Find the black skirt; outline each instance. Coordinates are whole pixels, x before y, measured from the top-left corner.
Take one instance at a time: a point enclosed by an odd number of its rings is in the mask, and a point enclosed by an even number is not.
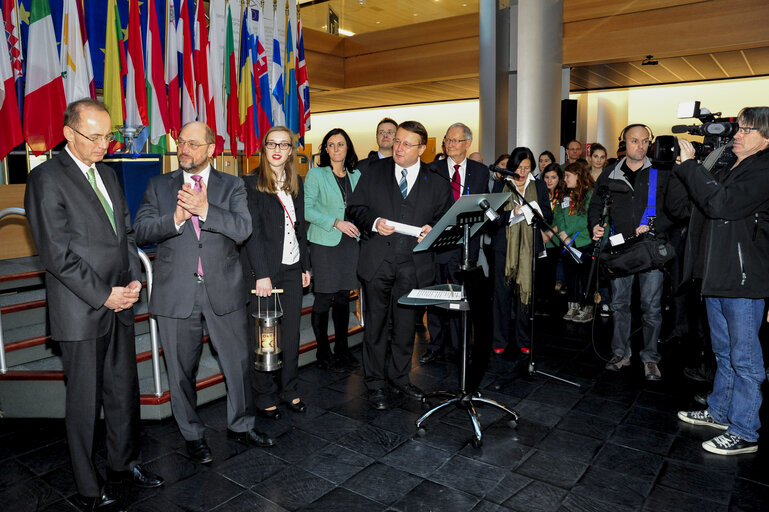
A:
[[[335,246],[325,246],[309,242],[311,263],[313,275],[313,291],[321,293],[334,293],[341,290],[350,290],[358,288],[357,269],[359,253],[359,245],[356,239],[343,234],[339,244]]]

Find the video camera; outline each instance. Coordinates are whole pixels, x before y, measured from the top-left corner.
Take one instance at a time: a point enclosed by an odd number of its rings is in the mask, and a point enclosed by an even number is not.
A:
[[[700,101],[679,103],[677,117],[681,119],[690,118],[697,118],[701,124],[697,125],[674,125],[671,129],[672,133],[686,133],[705,137],[701,143],[692,141],[695,152],[695,158],[700,161],[704,160],[712,151],[730,142],[738,130],[737,117],[721,117],[721,113],[712,113],[706,108],[700,106]],[[658,163],[673,165],[680,151],[676,135],[663,135],[656,138],[651,149],[651,159]]]

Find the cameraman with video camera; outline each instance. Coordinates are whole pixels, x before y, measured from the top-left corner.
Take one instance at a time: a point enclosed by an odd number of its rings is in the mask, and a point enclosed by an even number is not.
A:
[[[689,423],[727,431],[701,444],[707,452],[726,455],[756,452],[758,448],[759,411],[762,403],[761,386],[766,377],[758,334],[763,315],[764,298],[769,296],[769,175],[769,107],[746,107],[740,113],[731,151],[727,148],[712,170],[696,161],[693,143],[679,139],[680,163],[675,170],[675,175],[684,185],[696,209],[692,208],[690,226],[699,226],[696,230],[690,228],[684,275],[699,273],[702,277],[702,294],[705,298],[713,351],[716,356],[717,368],[712,393],[707,397],[708,409],[699,411],[680,411],[677,418]]]
[[[611,167],[607,167],[596,182],[596,195],[607,196],[611,204],[608,225],[602,217],[602,202],[596,199],[591,202],[588,213],[588,225],[596,242],[610,229],[614,245],[623,245],[624,241],[650,232],[650,219],[656,235],[662,236],[671,224],[662,207],[670,172],[656,171],[647,155],[653,136],[650,129],[645,124],[631,124],[622,131],[620,138],[626,144],[626,156]],[[661,379],[659,367],[660,355],[657,348],[662,322],[661,303],[664,276],[660,270],[650,267],[622,277],[614,277],[611,281],[613,318],[614,322],[611,346],[613,354],[605,369],[616,371],[630,365],[631,349],[630,335],[631,325],[630,303],[634,279],[639,279],[643,327],[644,347],[640,353],[646,379],[654,381]]]

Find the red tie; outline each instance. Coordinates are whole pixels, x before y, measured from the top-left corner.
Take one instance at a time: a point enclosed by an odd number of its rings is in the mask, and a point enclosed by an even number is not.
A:
[[[461,178],[459,170],[461,165],[455,163],[454,167],[455,171],[452,177],[452,186],[454,201],[457,201],[461,195]]]

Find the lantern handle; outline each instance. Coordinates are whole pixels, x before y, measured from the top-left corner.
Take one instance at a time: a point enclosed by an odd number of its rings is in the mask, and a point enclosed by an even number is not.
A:
[[[284,293],[284,289],[280,288],[281,289],[273,289],[269,292],[272,294],[280,294]],[[252,294],[256,294],[258,292],[254,289],[253,289],[249,292]]]

